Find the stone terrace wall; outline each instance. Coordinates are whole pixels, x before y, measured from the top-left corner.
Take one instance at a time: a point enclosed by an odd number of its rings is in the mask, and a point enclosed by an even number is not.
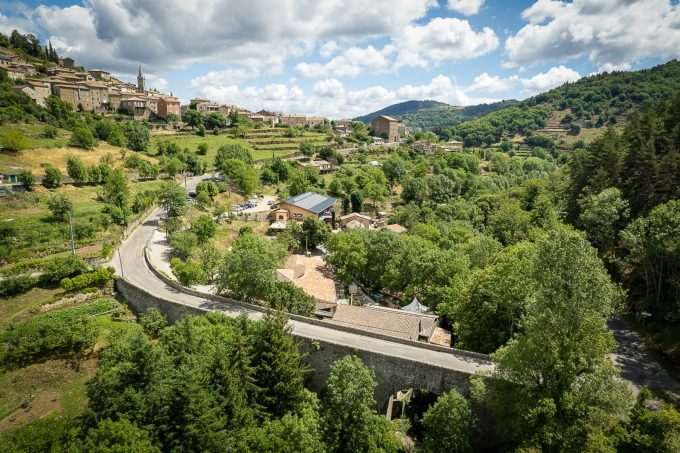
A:
[[[454,388],[462,392],[467,392],[469,373],[457,372],[434,365],[382,354],[376,352],[356,349],[335,343],[316,340],[297,336],[301,341],[301,347],[306,356],[306,361],[312,370],[308,377],[309,388],[320,394],[325,387],[332,363],[348,355],[356,355],[362,359],[364,363],[375,371],[378,384],[376,395],[379,411],[384,409],[390,396],[399,390],[410,388],[424,388],[440,394],[449,389]],[[136,311],[144,312],[151,308],[156,308],[164,314],[170,323],[174,323],[188,315],[200,315],[210,311],[207,309],[192,307],[157,297],[129,283],[123,278],[117,278],[116,288]]]
[[[301,338],[301,350],[306,354],[306,361],[312,370],[308,378],[308,387],[317,393],[322,393],[329,375],[331,365],[336,361],[348,355],[356,355],[369,367],[375,372],[378,385],[375,392],[378,412],[383,413],[387,405],[390,396],[400,390],[411,388],[427,389],[438,394],[450,389],[456,389],[460,392],[466,394],[469,389],[469,374],[454,371],[433,365],[365,350],[358,350],[350,347],[329,342]]]

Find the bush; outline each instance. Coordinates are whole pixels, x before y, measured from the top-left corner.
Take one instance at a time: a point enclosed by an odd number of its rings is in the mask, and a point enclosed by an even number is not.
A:
[[[95,226],[91,221],[86,223],[77,223],[73,225],[74,236],[76,240],[80,240],[89,238],[93,237],[97,230]]]
[[[36,183],[36,178],[30,170],[23,170],[18,176],[18,180],[22,186],[26,191],[31,191]]]
[[[45,175],[42,181],[43,186],[49,189],[53,189],[59,187],[62,181],[62,173],[57,168],[49,164],[45,166]]]
[[[50,139],[56,139],[58,136],[58,129],[55,127],[51,125],[47,125],[43,130],[42,134],[41,134],[43,138]]]
[[[132,211],[135,213],[139,213],[144,211],[152,206],[155,200],[155,193],[148,191],[136,193],[132,205]]]
[[[182,285],[187,286],[191,286],[197,284],[203,284],[207,283],[207,278],[200,264],[191,261],[185,262],[176,257],[171,260],[171,266],[174,274]]]
[[[73,278],[65,278],[61,280],[60,285],[65,291],[72,291],[90,287],[100,286],[100,287],[105,285],[112,280],[112,273],[106,269],[100,269],[93,272],[79,275]]]
[[[8,276],[0,280],[0,297],[10,297],[24,293],[34,287],[38,282],[38,278],[27,274],[21,274],[19,275],[14,275]]]
[[[3,150],[8,151],[15,152],[27,149],[29,145],[28,141],[22,131],[18,129],[10,128],[5,131],[0,138],[0,146]]]
[[[40,283],[44,285],[55,284],[67,277],[72,277],[81,273],[88,269],[82,259],[76,256],[69,255],[62,257],[56,257],[49,260],[43,267],[42,274],[40,278]]]
[[[106,312],[117,306],[117,302],[113,300],[100,300],[93,303],[36,316],[15,324],[10,324],[8,328],[0,333],[0,365],[9,368],[23,366],[50,357],[76,354],[85,349],[93,346],[98,336],[98,328],[89,318],[94,315]]]
[[[86,149],[93,149],[96,145],[96,141],[94,136],[91,130],[87,127],[82,126],[75,128],[71,136],[69,143],[71,146],[78,147]]]
[[[145,333],[154,338],[158,336],[158,334],[161,330],[167,326],[167,321],[165,317],[158,309],[154,308],[150,308],[144,313],[139,317],[139,323],[142,327]]]
[[[208,151],[208,144],[204,142],[200,143],[199,142],[197,149],[197,154],[200,155],[206,155]]]
[[[173,248],[175,253],[181,258],[185,260],[190,256],[194,248],[198,246],[198,240],[195,234],[191,232],[178,232],[170,235],[170,244]]]
[[[198,243],[203,243],[214,237],[217,231],[217,227],[216,223],[212,220],[211,216],[205,214],[198,217],[196,221],[192,225],[190,231],[195,234],[198,241]]]
[[[69,212],[72,212],[73,206],[72,202],[64,193],[58,193],[48,198],[47,203],[48,207],[52,214],[55,219],[62,220],[66,217]]]

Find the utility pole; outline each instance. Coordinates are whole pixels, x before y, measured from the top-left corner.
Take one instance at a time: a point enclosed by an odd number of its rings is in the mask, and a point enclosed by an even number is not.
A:
[[[69,227],[72,253],[75,257],[76,254],[75,247],[73,230],[72,221],[72,216],[70,210],[68,213]]]

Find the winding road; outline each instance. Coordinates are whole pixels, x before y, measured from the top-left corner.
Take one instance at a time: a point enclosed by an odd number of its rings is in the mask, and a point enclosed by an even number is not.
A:
[[[116,269],[116,273],[132,284],[158,297],[188,306],[220,311],[230,316],[237,316],[244,312],[243,308],[221,303],[217,304],[212,300],[179,292],[162,281],[149,269],[143,255],[145,246],[151,239],[161,217],[162,211],[159,207],[133,231],[117,250],[110,264]],[[290,321],[294,333],[298,336],[337,344],[437,366],[466,374],[492,370],[493,366],[490,361],[465,355],[439,351],[378,339],[295,320]],[[209,175],[187,179],[186,186],[188,191],[194,190],[200,180],[208,179]],[[248,316],[252,319],[261,319],[262,312],[249,311]]]

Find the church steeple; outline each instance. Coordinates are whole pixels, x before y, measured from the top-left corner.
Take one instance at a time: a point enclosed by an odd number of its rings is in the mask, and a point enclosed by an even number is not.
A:
[[[143,73],[141,64],[140,63],[139,70],[137,80],[137,92],[142,93],[146,92],[145,85],[145,78]]]

